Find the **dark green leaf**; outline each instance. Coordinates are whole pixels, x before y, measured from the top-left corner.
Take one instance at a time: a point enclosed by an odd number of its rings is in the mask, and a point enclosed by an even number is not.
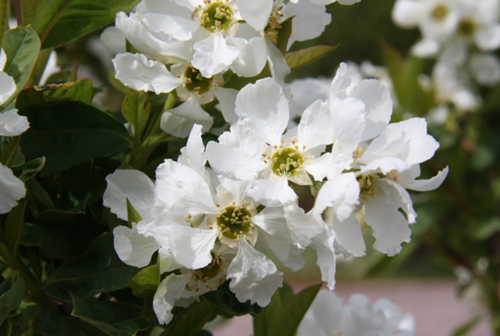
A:
[[[73,303],[73,308],[72,315],[99,329],[110,336],[128,336],[135,335],[137,331],[146,329],[149,325],[149,320],[143,316],[140,308],[135,307],[116,302],[102,301],[91,301],[87,303],[75,295],[72,295]]]
[[[42,170],[45,165],[46,159],[43,157],[21,164],[22,165],[13,166],[12,169],[16,176],[18,176],[20,180],[24,181],[25,182],[32,178]]]
[[[2,149],[1,156],[1,163],[5,165],[10,167],[15,158],[18,151],[20,141],[20,137],[15,137]]]
[[[140,0],[108,0],[104,1],[100,0],[38,0],[31,9],[22,25],[31,24],[35,30],[39,33],[43,42],[43,48],[53,48],[59,46],[90,32],[103,27],[113,22],[118,11],[129,12]]]
[[[30,106],[20,109],[20,114],[27,116],[30,122],[30,128],[22,136],[21,145],[27,160],[31,160],[44,156],[48,160],[43,172],[57,172],[92,159],[118,152],[126,148],[129,144],[126,128],[111,116],[89,105],[75,101],[67,101],[65,102],[51,102],[40,105]]]
[[[293,52],[288,52],[285,56],[287,63],[292,70],[297,69],[314,62],[326,56],[335,50],[338,46],[332,46],[320,45]]]
[[[4,1],[0,1],[0,46],[2,41],[4,32],[9,29],[8,25],[8,21],[10,17],[10,1],[6,0],[2,0]]]
[[[147,103],[147,93],[140,91],[131,91],[125,98],[122,105],[122,113],[125,118],[129,123],[133,125],[138,135],[142,134],[146,126],[150,116],[151,112],[151,105]]]
[[[25,283],[22,277],[18,276],[16,280],[11,287],[0,296],[0,325],[10,313],[10,312],[18,308],[21,303],[23,298],[25,294]],[[13,279],[8,279],[4,281],[9,283]]]
[[[274,323],[274,317],[278,314],[282,307],[280,291],[278,289],[273,296],[269,305],[262,309],[261,313],[253,319],[254,336],[268,336],[267,331],[270,327],[271,323]]]
[[[240,316],[249,314],[256,315],[261,311],[261,307],[256,304],[252,305],[250,301],[242,303],[236,298],[234,294],[229,288],[229,281],[225,281],[217,290],[206,293],[203,297],[217,307],[217,308],[226,313],[230,316]]]
[[[306,313],[320,289],[322,284],[310,286],[291,298],[289,300],[281,309],[281,310],[274,315],[274,321],[268,326],[267,335],[293,336]]]
[[[51,74],[48,78],[45,84],[62,84],[68,82],[71,77],[73,73],[73,71],[68,69]]]
[[[482,316],[477,316],[458,328],[453,332],[452,336],[464,336],[470,333],[482,320]]]
[[[189,308],[182,310],[179,314],[175,314],[173,319],[165,328],[161,335],[162,336],[193,336],[197,334],[209,320],[209,319],[216,308],[210,303],[204,300],[189,307]]]
[[[132,290],[134,295],[140,298],[151,299],[154,295],[160,283],[160,278],[159,263],[154,265],[149,266],[143,269],[132,278],[131,285]]]
[[[7,220],[5,226],[5,237],[7,246],[12,260],[16,259],[20,241],[23,232],[24,218],[24,212],[26,204],[25,199],[19,201],[18,205],[12,209],[8,215]]]
[[[102,292],[107,292],[127,287],[134,275],[138,272],[137,268],[131,267],[124,264],[118,257],[114,249],[113,240],[113,235],[110,233],[104,233],[95,239],[83,256],[58,268],[44,281],[43,285],[45,289],[51,296],[64,301],[72,301],[69,292],[73,293],[79,297],[86,298],[93,296]]]
[[[211,332],[207,330],[201,330],[194,336],[213,336]]]
[[[11,96],[10,100],[1,105],[5,108],[17,95],[21,91],[28,80],[35,64],[40,50],[40,41],[35,31],[30,27],[21,27],[16,29],[10,30],[4,33],[2,44],[2,47],[6,54],[7,60],[5,67],[3,71],[15,79],[17,90],[15,94]]]

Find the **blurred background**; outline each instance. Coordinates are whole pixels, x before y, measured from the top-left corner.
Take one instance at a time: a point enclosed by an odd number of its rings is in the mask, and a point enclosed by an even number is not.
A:
[[[371,248],[374,240],[369,227],[363,227],[368,248],[366,257],[339,261],[337,272],[337,293],[346,301],[352,293],[365,293],[372,301],[385,296],[398,305],[403,312],[415,314],[418,336],[439,335],[468,335],[482,336],[498,334],[500,326],[499,276],[500,250],[500,214],[498,204],[500,197],[500,110],[500,87],[479,88],[478,92],[483,102],[476,110],[460,114],[450,105],[450,112],[441,123],[429,125],[429,131],[442,145],[433,159],[423,165],[423,178],[429,178],[449,164],[450,173],[443,186],[436,191],[412,195],[418,216],[417,223],[412,226],[412,244],[403,244],[403,252],[395,257],[389,258]],[[431,75],[433,61],[418,59],[408,55],[409,48],[421,37],[418,29],[401,29],[394,25],[390,15],[395,0],[364,0],[353,6],[329,5],[328,9],[332,16],[332,22],[319,39],[295,44],[292,51],[320,44],[339,46],[332,54],[295,72],[287,78],[290,82],[307,76],[332,78],[340,62],[352,62],[358,64],[368,61],[373,65],[383,66],[395,89],[395,97],[398,101],[393,118],[395,122],[410,116],[425,116],[433,103],[423,103],[421,88],[412,90],[422,74]],[[99,93],[93,103],[111,111],[118,111],[124,95],[119,84],[112,79],[111,56],[99,41],[100,31],[56,49],[58,70],[46,83],[63,82],[77,70],[78,77],[92,77]],[[286,280],[297,291],[318,280],[320,276],[314,251],[308,250],[303,254],[308,264],[303,270],[293,274],[284,269]],[[213,326],[215,336],[243,336],[251,334],[251,319],[247,316]],[[403,83],[393,78],[400,72],[407,74]]]

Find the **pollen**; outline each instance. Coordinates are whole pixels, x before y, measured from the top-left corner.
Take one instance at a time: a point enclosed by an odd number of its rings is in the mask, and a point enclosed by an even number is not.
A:
[[[192,66],[188,66],[184,73],[184,83],[183,87],[192,92],[198,95],[201,95],[209,91],[210,87],[211,89],[213,78],[207,78],[203,77],[200,71]]]
[[[276,175],[281,176],[294,176],[300,172],[302,168],[304,162],[304,158],[296,149],[292,148],[284,148],[286,149],[281,149],[275,153],[272,158],[272,170]]]
[[[212,32],[218,31],[223,32],[230,28],[234,21],[234,15],[231,7],[218,1],[212,3],[208,2],[207,6],[201,15],[201,20],[200,24],[206,29]]]
[[[242,206],[241,207],[229,206],[223,210],[217,218],[217,223],[222,236],[235,240],[236,240],[244,236],[253,229],[253,225],[251,221],[252,216],[249,210]]]

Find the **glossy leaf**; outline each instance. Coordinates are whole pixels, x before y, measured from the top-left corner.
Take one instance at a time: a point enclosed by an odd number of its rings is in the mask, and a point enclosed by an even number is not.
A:
[[[161,335],[162,336],[193,336],[197,334],[209,320],[215,310],[215,306],[208,302],[203,300],[202,302],[196,303],[174,315],[173,319],[165,328]]]
[[[287,63],[292,70],[300,68],[316,61],[326,56],[335,50],[338,47],[334,46],[319,45],[305,49],[293,52],[288,52],[285,56]]]
[[[44,156],[48,160],[43,172],[55,172],[64,170],[72,166],[103,156],[113,154],[125,149],[129,144],[126,130],[122,124],[108,114],[93,107],[77,101],[69,101],[65,102],[51,102],[39,105],[29,106],[22,108],[19,113],[28,117],[31,126],[22,136],[21,145],[27,160],[31,160]]]
[[[23,163],[23,164],[11,167],[13,171],[18,177],[18,178],[24,182],[32,178],[42,170],[45,165],[46,161],[44,157],[36,159],[31,161]]]
[[[160,275],[159,264],[155,264],[147,267],[143,269],[134,276],[131,281],[131,286],[133,293],[136,297],[148,299],[152,299],[160,283]]]
[[[25,287],[25,283],[22,277],[18,276],[16,280],[8,290],[3,293],[0,297],[0,323],[1,325],[9,313],[19,307],[25,294],[26,289]],[[13,280],[11,279],[6,279],[5,284]],[[4,285],[4,283],[1,284]]]
[[[113,244],[113,235],[110,233],[104,233],[95,239],[83,256],[58,268],[52,273],[48,277],[43,284],[44,289],[52,296],[60,300],[67,301],[71,301],[70,292],[82,298],[86,298],[91,297],[102,292],[108,292],[127,287],[134,275],[138,272],[137,268],[131,267],[124,264],[118,257],[115,252]]]
[[[16,260],[19,247],[20,240],[22,236],[23,232],[24,220],[24,212],[26,204],[24,199],[19,201],[18,205],[11,210],[8,215],[7,220],[5,224],[5,238],[7,247],[11,256],[12,260]]]

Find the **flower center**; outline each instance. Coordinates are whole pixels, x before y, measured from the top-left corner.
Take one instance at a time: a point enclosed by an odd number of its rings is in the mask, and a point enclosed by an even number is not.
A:
[[[292,148],[286,148],[278,151],[273,154],[272,159],[272,170],[276,175],[281,176],[293,176],[297,175],[300,171],[304,162],[304,157],[296,150]]]
[[[229,5],[222,4],[219,2],[214,2],[207,6],[203,12],[201,16],[201,24],[203,27],[211,32],[220,31],[225,31],[232,25],[233,21],[233,12]]]
[[[431,15],[432,15],[433,18],[438,21],[444,20],[448,14],[448,7],[442,4],[438,4],[433,10]]]
[[[186,69],[184,73],[184,87],[188,90],[198,95],[206,93],[212,85],[213,78],[207,78],[203,77],[199,70],[195,68],[190,65]]]
[[[375,175],[361,175],[357,177],[358,182],[360,186],[360,198],[364,200],[368,200],[368,197],[374,197],[376,191],[375,180],[379,177]]]
[[[460,34],[466,37],[469,37],[474,34],[477,28],[476,22],[470,19],[462,19],[459,24],[458,26],[458,30]]]
[[[221,266],[221,262],[219,257],[212,253],[213,258],[211,263],[203,268],[196,270],[192,271],[193,274],[196,279],[196,280],[200,281],[205,282],[214,278],[220,274],[223,269]]]
[[[240,238],[248,233],[253,227],[251,220],[252,215],[245,207],[241,207],[227,206],[217,217],[217,224],[223,236],[235,240]]]

